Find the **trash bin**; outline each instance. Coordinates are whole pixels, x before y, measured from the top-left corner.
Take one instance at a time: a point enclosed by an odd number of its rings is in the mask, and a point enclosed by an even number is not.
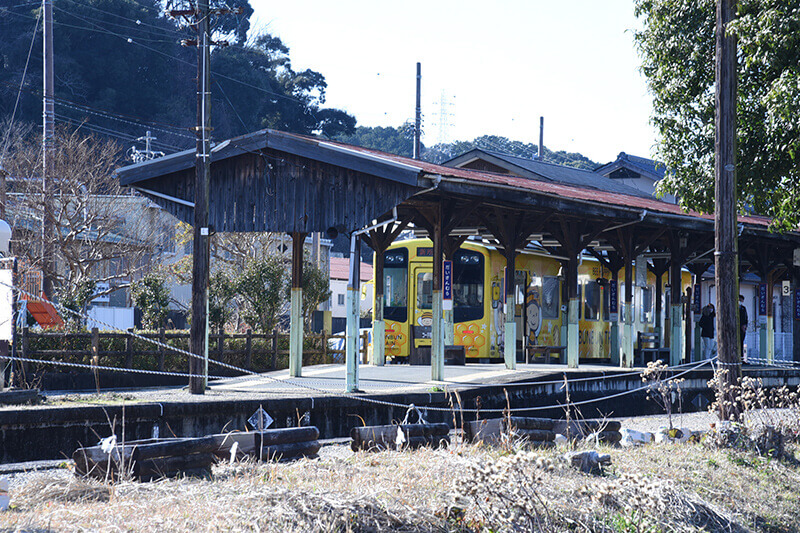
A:
[[[444,365],[450,365],[465,366],[465,347],[462,345],[446,345],[444,352]]]

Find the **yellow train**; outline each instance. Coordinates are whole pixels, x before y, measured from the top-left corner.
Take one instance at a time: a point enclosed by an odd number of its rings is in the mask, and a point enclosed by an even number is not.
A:
[[[496,249],[477,242],[466,241],[454,256],[452,279],[454,343],[465,346],[466,358],[473,360],[497,360],[503,358],[504,318],[502,300],[503,275],[506,264],[504,256]],[[427,239],[410,239],[393,243],[384,254],[384,296],[385,352],[388,359],[402,360],[411,356],[411,350],[430,347],[432,316],[432,242]],[[517,255],[515,270],[517,341],[518,355],[525,345],[561,346],[566,344],[566,332],[562,330],[562,306],[567,305],[562,296],[561,262],[547,254],[527,251]],[[615,295],[611,281],[611,272],[595,259],[584,258],[579,268],[580,299],[579,354],[581,359],[610,360],[612,313],[620,310],[619,320],[624,322],[624,269],[618,273],[619,289]],[[640,280],[633,307],[635,331],[652,331],[655,325],[654,287],[655,276],[647,271],[645,284]],[[682,290],[691,283],[691,274],[683,271]],[[664,305],[662,316],[669,318],[668,305]],[[665,286],[665,302],[669,302],[669,289]],[[616,296],[620,305],[613,305],[612,300]],[[662,284],[668,285],[665,275]]]

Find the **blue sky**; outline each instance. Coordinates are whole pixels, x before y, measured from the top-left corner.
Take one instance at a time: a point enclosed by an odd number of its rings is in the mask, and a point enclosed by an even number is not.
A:
[[[650,157],[657,137],[649,123],[651,99],[639,70],[640,60],[634,48],[632,30],[640,25],[633,13],[633,2],[620,0],[495,1],[409,0],[398,2],[352,0],[279,2],[272,0],[253,0],[255,26],[280,37],[290,48],[294,69],[312,68],[324,74],[329,85],[327,105],[348,110],[365,126],[397,126],[413,118],[416,61],[422,62],[422,101],[425,120],[425,144],[433,144],[439,139],[440,101],[447,102],[446,136],[450,140],[470,140],[482,134],[494,134],[537,144],[540,116],[545,116],[545,146],[551,149],[580,152],[600,163],[612,161],[620,151]]]

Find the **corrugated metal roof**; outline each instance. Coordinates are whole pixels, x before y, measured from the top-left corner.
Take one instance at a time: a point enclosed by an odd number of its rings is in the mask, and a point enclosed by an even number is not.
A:
[[[713,214],[701,214],[691,210],[686,211],[678,205],[661,201],[649,195],[631,195],[622,193],[599,191],[594,189],[509,175],[447,167],[405,157],[376,151],[366,148],[347,145],[349,149],[363,153],[378,154],[385,158],[417,167],[430,176],[440,175],[445,179],[449,177],[466,180],[475,184],[483,184],[490,186],[512,187],[521,191],[528,191],[577,201],[625,207],[640,210],[646,210],[667,215],[701,219],[714,222]],[[753,216],[738,216],[738,222],[767,228],[770,223],[769,217]]]
[[[547,181],[611,192],[640,196],[647,195],[644,192],[591,171],[577,168],[534,160],[508,154],[482,149],[476,149],[467,153],[478,153],[482,152],[490,155],[513,166],[536,175]]]

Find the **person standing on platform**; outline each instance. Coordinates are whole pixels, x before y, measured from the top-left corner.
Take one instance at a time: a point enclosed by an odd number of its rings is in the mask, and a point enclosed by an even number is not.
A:
[[[743,349],[747,326],[748,324],[748,316],[746,307],[744,305],[744,296],[740,294],[739,297],[739,311],[740,333],[740,349],[739,353],[741,362],[744,362],[744,349]]]
[[[698,323],[701,333],[701,341],[702,359],[707,360],[712,358],[716,350],[715,335],[715,311],[712,304],[709,304],[703,308],[701,317]]]

